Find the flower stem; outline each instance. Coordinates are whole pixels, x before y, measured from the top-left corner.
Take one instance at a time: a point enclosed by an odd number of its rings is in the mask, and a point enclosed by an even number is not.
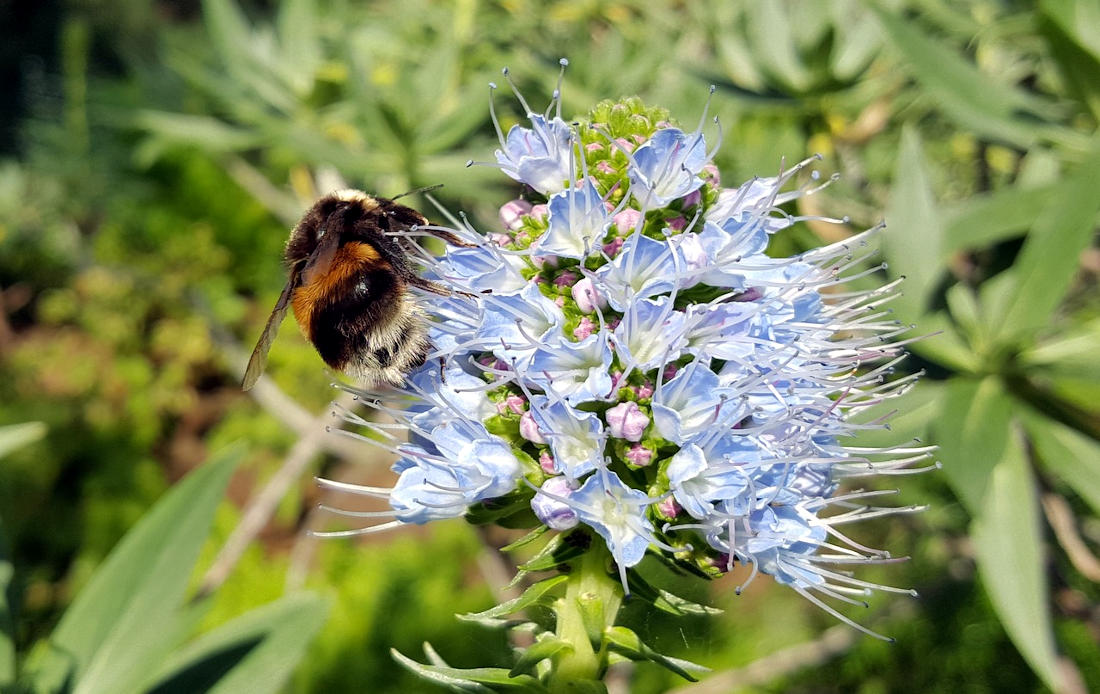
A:
[[[557,618],[556,635],[572,646],[572,650],[565,652],[555,660],[548,687],[554,693],[598,691],[591,686],[601,679],[607,667],[606,650],[602,643],[602,631],[614,624],[623,596],[622,586],[607,571],[608,552],[602,543],[596,542],[575,564],[566,584],[566,594],[554,606]]]

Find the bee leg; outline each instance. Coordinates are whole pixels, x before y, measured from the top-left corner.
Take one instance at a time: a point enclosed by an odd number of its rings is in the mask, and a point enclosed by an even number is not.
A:
[[[438,357],[441,382],[446,385],[447,379],[446,381],[445,367],[446,365],[445,360],[442,356]]]
[[[441,284],[414,275],[405,279],[406,281],[413,286],[423,289],[437,295],[449,297],[455,294],[469,298],[475,295],[459,290],[453,290]]]

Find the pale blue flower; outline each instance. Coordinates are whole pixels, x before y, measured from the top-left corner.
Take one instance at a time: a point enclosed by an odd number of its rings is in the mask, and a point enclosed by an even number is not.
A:
[[[647,141],[634,151],[629,175],[633,194],[643,208],[663,207],[673,200],[687,195],[703,186],[703,180],[699,175],[706,163],[706,148],[704,138],[701,133],[686,134],[676,128],[667,128],[658,131]]]
[[[530,114],[531,129],[515,125],[509,131],[502,150],[497,150],[495,154],[501,170],[514,179],[528,185],[539,193],[551,195],[562,190],[565,182],[572,179],[572,132],[568,124],[557,117],[550,119],[538,114]]]
[[[531,413],[542,435],[549,440],[554,459],[555,471],[564,474],[571,479],[577,479],[590,472],[602,463],[602,450],[606,436],[600,418],[594,413],[575,410],[562,401],[552,401],[544,396],[535,396],[531,401]]]
[[[612,352],[605,334],[594,334],[578,342],[564,341],[558,344],[538,348],[533,354],[526,372],[532,380],[548,392],[552,392],[571,404],[608,398],[611,394],[613,383],[610,371]]]
[[[742,417],[743,409],[738,400],[728,401],[728,394],[720,385],[718,376],[698,362],[693,362],[679,372],[670,380],[660,385],[654,394],[652,408],[655,428],[663,437],[677,444],[684,444],[709,431],[730,427]]]
[[[625,579],[625,569],[638,564],[651,544],[657,541],[653,526],[646,516],[646,509],[656,501],[642,491],[629,487],[613,472],[604,470],[590,476],[581,487],[570,495],[569,501],[581,522],[594,529],[604,540]]]
[[[578,186],[571,186],[551,197],[548,204],[549,209],[548,230],[540,239],[537,245],[537,252],[565,258],[582,259],[599,250],[604,236],[611,225],[612,219],[600,194],[590,180],[586,180]]]

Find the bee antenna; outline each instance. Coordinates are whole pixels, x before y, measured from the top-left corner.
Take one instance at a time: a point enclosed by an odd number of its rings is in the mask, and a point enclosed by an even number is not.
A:
[[[444,187],[443,183],[436,184],[422,187],[411,190],[391,198],[391,200],[396,200],[410,195],[432,191]]]

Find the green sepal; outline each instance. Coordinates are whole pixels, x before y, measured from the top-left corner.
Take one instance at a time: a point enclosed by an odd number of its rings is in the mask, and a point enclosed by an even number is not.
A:
[[[533,491],[523,486],[503,496],[485,500],[470,507],[465,514],[465,519],[470,523],[476,525],[484,525],[492,523],[500,523],[502,519],[512,516],[529,509]]]
[[[489,619],[497,619],[514,613],[536,604],[540,604],[549,591],[568,580],[568,575],[557,575],[538,582],[531,586],[518,597],[495,606],[482,612],[457,615],[459,619],[467,621],[481,621]]]
[[[567,534],[557,536],[552,540],[530,560],[520,565],[519,569],[525,573],[550,570],[582,555],[587,551],[591,543],[591,536],[584,530],[575,530]]]
[[[428,681],[455,691],[466,692],[491,692],[497,689],[514,689],[525,692],[548,693],[546,687],[537,679],[529,675],[511,676],[508,670],[501,668],[482,668],[462,669],[436,665],[425,665],[405,656],[395,649],[391,649],[391,655],[397,662],[416,675]]]
[[[537,540],[549,530],[548,526],[539,525],[524,536],[501,548],[501,551],[507,552],[511,552],[521,548]]]
[[[603,631],[607,622],[605,618],[605,605],[601,598],[591,594],[583,594],[576,599],[583,625],[593,651],[599,652],[603,638]]]
[[[504,439],[514,446],[519,446],[526,442],[520,435],[519,424],[521,416],[512,414],[508,415],[497,414],[486,419],[484,423],[485,427],[488,432]]]
[[[628,583],[631,589],[631,594],[633,598],[642,600],[656,608],[677,616],[694,615],[716,615],[724,613],[721,609],[711,607],[692,602],[662,589],[656,588],[645,581],[636,571],[628,570]]]
[[[535,674],[535,669],[539,662],[548,659],[565,650],[572,650],[573,646],[552,633],[544,632],[537,637],[536,643],[521,652],[517,661],[509,673],[513,677],[525,674]]]
[[[702,672],[710,672],[709,668],[685,660],[663,655],[644,644],[638,636],[630,629],[620,626],[607,627],[604,633],[604,637],[609,647],[615,651],[633,660],[648,660],[658,664],[690,681],[698,681],[689,671]]]

